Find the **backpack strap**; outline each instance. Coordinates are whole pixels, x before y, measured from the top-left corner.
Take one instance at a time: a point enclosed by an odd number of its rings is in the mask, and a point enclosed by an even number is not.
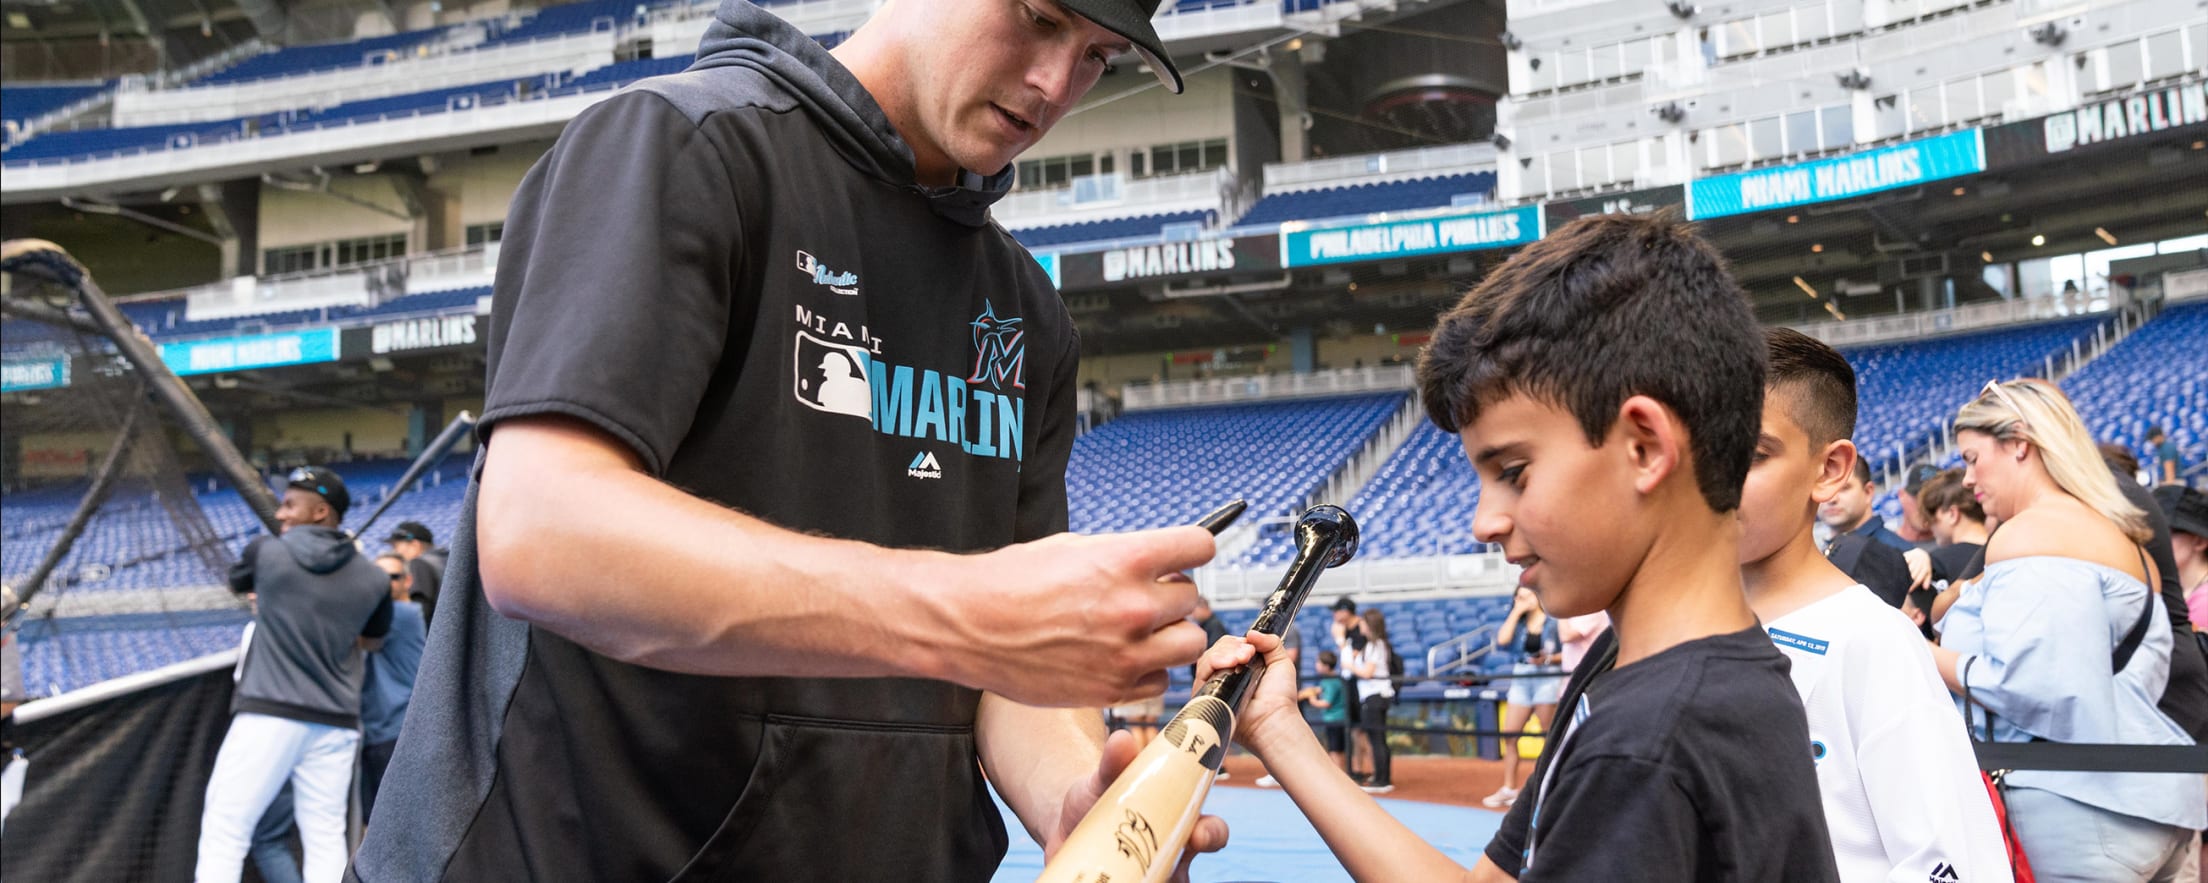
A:
[[[2159,594],[2151,584],[2147,589],[2140,614],[2125,635],[2114,649],[2112,657],[2112,672],[2120,673],[2127,665],[2142,642],[2148,628],[2153,611],[2158,607]],[[2143,573],[2151,577],[2154,573],[2142,547],[2139,551]]]

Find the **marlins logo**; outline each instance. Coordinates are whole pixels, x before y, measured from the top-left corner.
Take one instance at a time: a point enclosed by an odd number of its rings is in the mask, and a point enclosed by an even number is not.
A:
[[[1024,390],[1024,332],[1020,327],[1023,320],[1019,318],[999,318],[994,312],[993,305],[985,300],[985,310],[970,324],[975,348],[975,360],[973,370],[967,380],[970,385],[986,383],[993,389],[1003,390],[1008,383],[1011,388]]]

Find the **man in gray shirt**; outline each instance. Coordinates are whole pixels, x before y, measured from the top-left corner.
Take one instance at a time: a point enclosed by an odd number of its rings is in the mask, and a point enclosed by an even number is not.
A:
[[[338,526],[351,500],[342,479],[328,469],[309,467],[292,471],[277,516],[283,535],[255,539],[229,575],[232,591],[257,595],[255,634],[241,666],[232,706],[234,716],[217,757],[204,804],[196,876],[198,882],[239,880],[255,823],[286,782],[293,784],[294,810],[305,852],[304,879],[310,883],[333,883],[341,879],[348,856],[345,829],[348,795],[359,742],[363,651],[375,649],[391,626],[392,604],[385,572],[363,557]]]

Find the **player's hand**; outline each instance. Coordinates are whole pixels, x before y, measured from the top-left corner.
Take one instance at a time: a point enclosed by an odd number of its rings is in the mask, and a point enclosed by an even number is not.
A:
[[[1204,648],[1204,630],[1187,620],[1198,598],[1195,585],[1179,574],[1209,561],[1216,551],[1212,534],[1194,526],[1108,535],[1061,534],[977,556],[946,556],[956,571],[930,581],[947,589],[935,598],[947,636],[932,649],[941,655],[943,678],[1030,705],[1049,707],[1108,707],[1163,694],[1167,684],[1166,669],[1191,664]]]
[[[1911,549],[1904,553],[1904,558],[1907,564],[1912,582],[1911,590],[1923,589],[1928,586],[1932,576],[1932,563],[1928,553],[1921,549]]]
[[[1243,711],[1237,717],[1235,738],[1263,759],[1271,747],[1291,738],[1315,739],[1310,727],[1302,718],[1296,702],[1296,671],[1278,637],[1256,632],[1243,637],[1226,636],[1207,650],[1197,664],[1196,683],[1201,684],[1215,672],[1244,664],[1260,657],[1260,646],[1266,671]]]
[[[1046,864],[1103,793],[1140,752],[1132,733],[1122,730],[1113,732],[1105,740],[1096,775],[1075,784],[1066,793],[1058,820],[1043,846]],[[1216,816],[1203,814],[1197,820],[1171,879],[1177,883],[1188,883],[1190,865],[1198,854],[1218,851],[1227,845],[1229,833],[1226,821]]]

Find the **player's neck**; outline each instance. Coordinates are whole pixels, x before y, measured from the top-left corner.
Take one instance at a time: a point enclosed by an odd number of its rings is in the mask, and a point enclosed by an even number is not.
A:
[[[1738,557],[1739,525],[1734,513],[1717,514],[1698,504],[1699,512],[1683,512],[1660,521],[1667,526],[1655,537],[1640,565],[1608,609],[1619,643],[1618,666],[1625,666],[1691,640],[1742,630],[1756,624],[1743,593]]]
[[[1750,605],[1759,620],[1766,625],[1788,614],[1846,590],[1855,583],[1817,550],[1812,529],[1805,523],[1804,528],[1793,538],[1768,557],[1742,565],[1741,571],[1744,588]]]

